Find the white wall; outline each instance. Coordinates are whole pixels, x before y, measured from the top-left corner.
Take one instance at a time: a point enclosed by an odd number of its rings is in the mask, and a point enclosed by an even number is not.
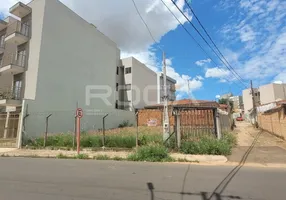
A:
[[[115,110],[115,102],[117,98],[115,95],[116,77],[116,68],[120,63],[120,52],[115,43],[106,37],[93,26],[82,19],[57,0],[34,0],[38,5],[31,3],[32,10],[32,27],[37,27],[32,29],[32,38],[30,48],[29,72],[27,72],[27,80],[29,77],[36,79],[36,87],[35,101],[31,100],[27,100],[25,106],[29,114],[26,120],[26,130],[29,135],[40,135],[44,130],[45,118],[48,114],[52,114],[51,121],[50,132],[55,132],[73,130],[74,122],[74,115],[77,102],[79,106],[84,109],[85,113],[83,124],[84,129],[97,129],[102,127],[102,116],[106,113],[111,113],[106,122],[106,128],[115,128],[126,119],[134,123],[134,113],[125,111]],[[92,99],[90,105],[86,105],[86,85],[110,87],[111,91],[111,95],[107,98],[109,105],[100,99]],[[30,92],[26,92],[26,97],[33,99],[34,90],[33,81],[26,85]],[[43,13],[41,9],[45,4],[42,32],[40,37],[41,19]],[[107,90],[96,90],[91,93],[104,94]],[[38,78],[35,75],[38,70]],[[36,69],[31,71],[31,67]],[[38,57],[37,52],[40,52]],[[38,69],[36,65],[38,62]],[[40,18],[39,22],[36,21]]]
[[[251,92],[251,89],[246,89],[244,90],[243,91],[243,95],[244,109],[245,113],[248,113],[249,110],[253,108],[253,104]]]
[[[127,101],[131,101],[131,105],[132,103],[135,108],[143,108],[147,105],[156,104],[157,102],[157,74],[142,63],[136,59],[132,57],[128,57],[130,58],[126,58],[122,59],[122,65],[124,65],[125,69],[131,67],[131,73],[129,74],[125,74],[124,76],[125,80],[125,84],[131,84],[131,90],[127,90],[127,99],[124,100]]]
[[[270,103],[275,101],[274,86],[273,84],[269,84],[265,85],[259,87],[260,94],[261,104],[265,104]]]

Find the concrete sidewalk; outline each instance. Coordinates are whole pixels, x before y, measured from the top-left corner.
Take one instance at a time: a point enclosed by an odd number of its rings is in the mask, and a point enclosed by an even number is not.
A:
[[[228,162],[233,163],[237,163],[245,165],[246,164],[252,164],[268,166],[270,165],[286,166],[286,141],[276,137],[264,131],[257,129],[253,128],[251,124],[247,122],[237,122],[237,128],[236,130],[238,138],[238,145],[232,150],[232,155],[228,156]]]
[[[54,150],[40,150],[20,149],[0,149],[0,156],[22,157],[36,157],[51,158],[55,158],[60,154],[61,154],[68,157],[73,157],[77,155],[76,151]],[[224,156],[208,155],[188,155],[177,153],[171,153],[170,156],[176,160],[183,160],[191,162],[207,163],[211,164],[217,164],[226,163],[228,159]],[[127,156],[133,152],[119,151],[90,151],[84,150],[79,153],[86,154],[91,158],[102,155],[105,155],[111,158],[118,157],[125,159],[125,158],[129,157]]]

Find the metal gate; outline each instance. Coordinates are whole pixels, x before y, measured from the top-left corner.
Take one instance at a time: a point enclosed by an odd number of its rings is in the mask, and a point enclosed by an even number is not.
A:
[[[215,136],[215,127],[214,122],[213,111],[211,110],[198,110],[192,109],[194,110],[188,110],[182,111],[180,112],[181,118],[181,123],[180,121],[181,127],[181,134],[185,137],[189,138],[190,137],[214,136]]]
[[[8,125],[6,128],[5,125],[6,125],[7,113],[3,113],[5,114],[0,114],[0,139],[4,138],[6,139],[13,138],[17,138],[18,125],[19,121],[19,113],[10,113],[9,119],[8,121]],[[6,130],[6,138],[5,135],[5,128]]]

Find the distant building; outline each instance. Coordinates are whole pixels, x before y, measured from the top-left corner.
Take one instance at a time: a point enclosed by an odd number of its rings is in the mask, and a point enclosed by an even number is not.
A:
[[[242,96],[233,96],[228,99],[233,102],[233,109],[237,110],[239,109],[243,110],[244,108],[243,104],[243,100]]]
[[[234,95],[231,93],[226,93],[228,94],[224,94],[220,96],[220,99],[228,99]]]
[[[245,113],[249,113],[252,110],[253,106],[253,101],[252,96],[251,89],[246,89],[244,90],[243,91],[243,99],[244,111]],[[254,91],[254,97],[255,105],[258,106],[260,105],[260,93],[258,89],[259,88],[255,88],[253,89]]]

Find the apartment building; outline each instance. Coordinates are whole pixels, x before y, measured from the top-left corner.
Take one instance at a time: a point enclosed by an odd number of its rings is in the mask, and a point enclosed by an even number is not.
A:
[[[254,89],[255,93],[255,102],[256,106],[268,104],[273,103],[277,101],[285,100],[286,98],[286,84],[280,84],[270,83],[272,84],[263,85],[258,88],[256,88]],[[243,91],[243,99],[245,111],[246,112],[252,109],[253,107],[251,91],[250,89],[247,89]]]
[[[286,98],[286,84],[278,84],[272,83],[270,84],[264,85],[259,87],[260,95],[260,101],[262,105],[265,104],[272,103],[281,100],[285,100]]]
[[[84,114],[82,122],[82,130],[102,129],[102,117],[109,113],[105,123],[107,128],[116,128],[121,123],[127,120],[131,123],[135,123],[134,108],[139,108],[159,102],[162,97],[162,73],[156,73],[134,58],[120,59],[120,50],[115,43],[103,34],[92,24],[88,23],[58,0],[34,0],[26,5],[20,2],[11,7],[9,11],[12,15],[0,21],[0,117],[0,138],[17,138],[19,148],[22,138],[40,136],[46,131],[46,117],[50,115],[48,133],[74,132],[75,112],[77,107],[83,108]],[[167,81],[169,98],[175,100],[175,81],[168,76]]]
[[[84,111],[84,116],[82,120],[82,126],[84,130],[102,128],[102,114],[111,113],[106,122],[106,128],[115,128],[124,120],[128,120],[133,124],[135,119],[133,112],[116,109],[116,101],[118,97],[115,91],[117,66],[121,66],[120,51],[115,43],[105,36],[93,25],[84,20],[57,0],[34,0],[26,5],[22,3],[18,3],[10,8],[10,13],[16,17],[11,16],[0,22],[1,46],[0,89],[1,87],[0,104],[2,112],[6,119],[2,116],[0,126],[0,137],[16,137],[21,138],[22,133],[28,136],[39,136],[44,133],[46,117],[51,114],[49,132],[65,132],[74,130],[75,107],[81,107]],[[9,116],[18,114],[19,130],[17,125],[11,127]],[[14,130],[13,135],[8,132]]]
[[[238,109],[243,110],[244,106],[243,104],[243,100],[242,96],[233,96],[229,97],[229,100],[233,102],[233,109],[237,110]]]
[[[163,74],[154,72],[144,64],[132,57],[122,59],[122,63],[121,67],[118,67],[117,74],[117,78],[116,89],[118,96],[118,108],[128,110],[143,108],[148,105],[153,105],[161,102],[163,98]],[[174,101],[176,98],[175,94],[176,90],[175,87],[176,81],[173,79],[167,76],[167,89],[168,97],[170,101]]]
[[[247,89],[243,90],[242,94],[243,98],[244,110],[245,113],[249,113],[253,107],[253,102],[251,89]],[[255,105],[258,106],[260,105],[260,93],[258,88],[255,88],[253,89],[254,93],[254,97]]]

